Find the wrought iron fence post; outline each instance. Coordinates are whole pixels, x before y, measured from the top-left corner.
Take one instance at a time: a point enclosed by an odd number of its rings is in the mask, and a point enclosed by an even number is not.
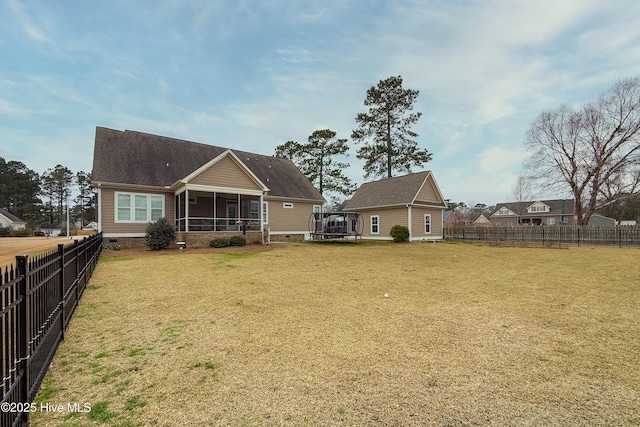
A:
[[[29,402],[30,374],[30,343],[31,339],[30,310],[30,304],[28,296],[28,268],[27,255],[16,255],[16,277],[22,276],[18,284],[18,293],[21,298],[19,303],[18,310],[18,361],[16,368],[20,377],[18,398],[18,402]],[[24,412],[18,415],[19,418],[24,417],[22,421],[24,425],[28,425],[28,412]]]
[[[61,340],[64,340],[65,320],[64,308],[65,294],[65,286],[64,279],[65,281],[64,268],[64,244],[58,244],[59,267],[59,278],[60,300],[59,302],[60,306]]]
[[[80,262],[79,249],[80,245],[78,240],[74,240],[75,260],[75,273],[76,281],[75,279],[76,284],[75,293],[75,304],[77,305],[79,304],[80,292],[79,287],[80,289],[80,282],[79,278],[80,274]]]

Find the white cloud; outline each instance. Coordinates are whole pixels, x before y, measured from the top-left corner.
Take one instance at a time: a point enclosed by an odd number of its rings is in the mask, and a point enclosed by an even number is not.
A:
[[[529,154],[521,148],[508,149],[499,147],[490,147],[479,153],[477,157],[479,167],[482,172],[486,174],[492,174],[499,173],[502,171],[515,169],[522,164],[523,160],[527,158]]]

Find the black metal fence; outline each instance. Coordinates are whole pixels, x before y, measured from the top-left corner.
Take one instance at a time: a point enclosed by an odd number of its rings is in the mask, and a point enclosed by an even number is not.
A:
[[[507,227],[481,226],[475,227],[451,227],[445,228],[445,239],[482,242],[489,244],[522,246],[523,245],[556,247],[590,245],[614,246],[623,247],[640,246],[640,226],[632,226],[602,227],[578,226],[565,226],[529,226]]]
[[[100,233],[68,245],[60,244],[56,250],[29,259],[24,255],[16,256],[16,264],[0,269],[0,300],[1,306],[0,327],[2,347],[0,362],[0,371],[2,375],[2,409],[0,413],[0,427],[28,425],[28,414],[34,407],[30,405],[38,390],[72,315],[97,263],[102,246],[102,234]]]

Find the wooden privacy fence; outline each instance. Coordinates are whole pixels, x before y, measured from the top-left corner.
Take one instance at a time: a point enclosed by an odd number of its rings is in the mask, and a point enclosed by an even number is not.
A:
[[[451,227],[445,228],[445,239],[450,239],[466,241],[477,241],[491,244],[516,245],[562,246],[575,245],[599,245],[625,247],[632,246],[640,246],[640,226],[598,227],[566,225],[562,226],[534,226],[500,227],[489,226],[479,227]]]
[[[0,270],[0,301],[1,305],[0,328],[1,353],[0,366],[2,377],[2,409],[0,413],[0,427],[28,425],[28,415],[34,407],[31,403],[37,392],[74,311],[97,263],[102,246],[102,233],[92,236],[68,245],[60,244],[56,250],[29,259],[24,255],[16,256],[16,264]]]

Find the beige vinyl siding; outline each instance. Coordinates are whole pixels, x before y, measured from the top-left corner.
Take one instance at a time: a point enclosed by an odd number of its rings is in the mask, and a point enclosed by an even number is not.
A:
[[[416,197],[416,201],[442,203],[443,201],[439,199],[435,190],[433,178],[429,176],[418,193]]]
[[[417,207],[413,205],[411,215],[412,215],[411,240],[418,240],[423,238],[428,239],[435,239],[442,238],[443,234],[443,225],[442,216],[443,214],[441,209]],[[431,232],[428,234],[425,233],[425,214],[431,214]]]
[[[134,190],[106,188],[102,186],[101,191],[101,198],[102,206],[101,210],[102,218],[102,231],[106,234],[123,235],[131,233],[145,233],[147,225],[147,223],[115,223],[115,191],[122,192],[146,194],[164,194],[164,199],[165,217],[170,223],[174,223],[174,206],[173,193],[157,192],[145,190],[144,191]]]
[[[189,181],[191,184],[195,184],[218,187],[245,189],[256,190],[261,190],[257,183],[231,158],[228,155]]]
[[[406,207],[399,207],[397,208],[362,209],[355,210],[362,214],[364,223],[363,238],[370,238],[391,239],[390,230],[395,225],[408,225],[408,212]],[[379,216],[379,234],[371,234],[371,217],[376,215]]]
[[[289,200],[284,202],[282,199],[271,199],[265,196],[263,201],[268,202],[268,222],[265,226],[269,227],[270,233],[285,232],[293,232],[308,233],[308,224],[309,218],[313,211],[313,206],[321,203],[294,201]],[[294,208],[284,208],[282,203],[292,203]]]

